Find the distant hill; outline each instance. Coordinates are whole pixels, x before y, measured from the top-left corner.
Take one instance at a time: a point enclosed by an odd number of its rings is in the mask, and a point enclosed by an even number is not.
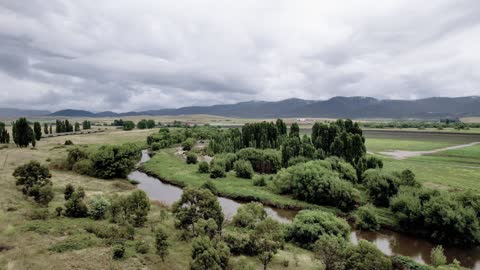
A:
[[[62,110],[50,114],[46,111],[23,111],[31,113],[24,116],[35,116],[42,115],[70,117],[119,117],[145,115],[155,116],[164,115],[181,115],[204,114],[231,117],[260,118],[293,117],[304,117],[349,118],[355,119],[376,118],[411,119],[436,119],[450,117],[480,116],[480,97],[472,96],[470,97],[458,97],[454,98],[438,97],[415,100],[381,100],[369,97],[336,97],[326,100],[306,100],[293,98],[275,102],[259,101],[252,101],[229,104],[206,106],[194,106],[171,109],[166,109],[119,113],[108,111],[96,113],[83,110]],[[0,109],[0,116],[4,116],[2,112],[9,109]]]
[[[27,110],[12,108],[0,108],[0,118],[7,118],[22,117],[41,116],[47,115],[50,114],[50,111],[42,110]]]

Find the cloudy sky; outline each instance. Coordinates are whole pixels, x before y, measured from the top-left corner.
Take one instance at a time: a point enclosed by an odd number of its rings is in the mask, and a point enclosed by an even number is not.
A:
[[[0,0],[0,107],[13,107],[56,110],[70,108],[98,111],[108,110],[121,111],[226,103],[251,100],[277,100],[294,97],[309,99],[326,99],[336,95],[411,99],[435,96],[457,96],[480,95],[480,2],[476,0],[437,0],[433,1],[387,0],[305,1],[259,0],[196,0],[188,1],[138,0],[132,1],[104,0]]]

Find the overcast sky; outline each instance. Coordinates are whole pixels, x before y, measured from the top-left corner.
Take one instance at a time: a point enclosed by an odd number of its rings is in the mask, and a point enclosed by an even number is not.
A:
[[[433,1],[387,0],[304,1],[258,0],[199,0],[185,1],[137,0],[133,1],[103,0],[0,0],[0,107],[12,107],[55,110],[69,108],[102,111],[106,110],[121,111],[226,103],[251,100],[277,100],[294,97],[309,99],[326,99],[337,95],[411,99],[435,96],[457,96],[480,95],[480,0],[437,0]]]

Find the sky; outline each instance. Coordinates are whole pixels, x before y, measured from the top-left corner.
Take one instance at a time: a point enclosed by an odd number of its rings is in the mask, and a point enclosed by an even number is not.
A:
[[[185,1],[141,0],[129,1],[107,0],[0,0],[0,107],[57,110],[69,108],[96,111],[124,111],[232,103],[253,100],[280,100],[290,98],[322,100],[337,96],[369,96],[381,99],[415,99],[436,96],[459,96],[480,95],[480,0],[437,0],[433,1],[403,0],[350,0],[340,1],[318,0],[305,1],[261,0],[197,0]]]

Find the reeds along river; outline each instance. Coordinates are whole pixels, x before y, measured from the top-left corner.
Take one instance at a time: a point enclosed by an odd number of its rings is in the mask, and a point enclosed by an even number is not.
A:
[[[384,253],[388,255],[401,255],[410,257],[419,262],[424,262],[429,263],[430,259],[430,251],[436,245],[426,240],[408,235],[387,230],[381,230],[377,232],[359,231],[353,229],[350,238],[353,243],[357,243],[360,239],[364,239],[373,243]],[[178,187],[168,184],[162,182],[158,179],[138,171],[133,171],[128,178],[139,182],[138,188],[144,190],[151,200],[158,200],[170,205],[179,199],[182,194],[182,189]],[[480,270],[480,248],[466,249],[459,248],[445,247],[445,253],[450,262],[455,258],[461,262],[462,266],[476,270]],[[265,206],[265,209],[269,216],[283,223],[291,222],[295,216],[297,212],[292,210],[279,209]],[[236,213],[237,209],[244,203],[225,198],[219,197],[220,204],[227,219],[233,217]],[[147,151],[142,151],[142,156],[141,163],[148,161],[150,158]]]

